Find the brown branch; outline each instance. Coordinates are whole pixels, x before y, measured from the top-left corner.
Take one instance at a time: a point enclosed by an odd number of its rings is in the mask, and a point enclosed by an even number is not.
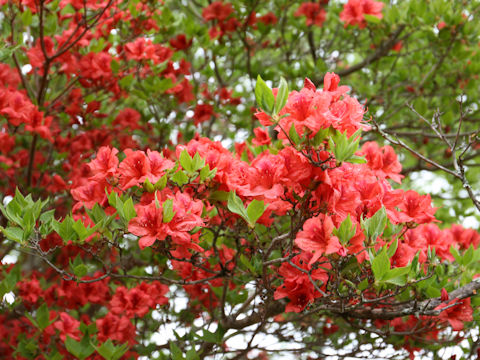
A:
[[[336,71],[336,73],[341,77],[347,76],[381,59],[382,57],[386,56],[393,46],[396,44],[399,37],[406,26],[402,24],[390,35],[388,39],[379,46],[375,52],[368,56],[360,62],[346,69]]]

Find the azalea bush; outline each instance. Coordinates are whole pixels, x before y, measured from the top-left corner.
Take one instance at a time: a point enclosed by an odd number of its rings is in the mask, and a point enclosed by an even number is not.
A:
[[[480,26],[475,20],[480,3],[440,0],[391,3],[369,0],[299,2],[295,1],[146,1],[0,0],[0,357],[7,359],[273,359],[284,356],[305,359],[339,357],[407,358],[478,357],[480,234],[466,224],[478,225],[478,153],[480,146],[478,122],[478,40]],[[436,180],[430,188],[417,179]]]

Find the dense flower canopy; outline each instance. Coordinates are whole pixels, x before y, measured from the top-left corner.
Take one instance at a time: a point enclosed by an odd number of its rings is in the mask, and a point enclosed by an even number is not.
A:
[[[415,358],[434,354],[445,345],[472,358],[478,351],[480,233],[465,225],[478,217],[477,181],[480,144],[478,125],[478,44],[477,1],[449,4],[448,0],[391,2],[370,0],[268,1],[238,1],[0,0],[0,359],[41,359],[275,359],[278,354],[306,359],[327,358],[331,349],[338,356]],[[449,191],[419,186],[415,178],[449,184]]]

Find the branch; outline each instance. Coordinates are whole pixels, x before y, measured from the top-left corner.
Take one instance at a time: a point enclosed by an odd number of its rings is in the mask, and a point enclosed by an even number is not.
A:
[[[406,26],[402,24],[398,27],[396,31],[392,33],[388,39],[380,45],[374,53],[368,56],[363,60],[361,62],[354,65],[346,69],[340,70],[336,73],[341,77],[347,76],[365,67],[387,55],[391,48],[396,44],[399,37],[402,32]]]

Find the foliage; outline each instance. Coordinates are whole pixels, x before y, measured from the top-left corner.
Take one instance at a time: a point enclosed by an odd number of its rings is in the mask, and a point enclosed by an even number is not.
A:
[[[479,56],[479,1],[409,0],[388,3],[370,0],[298,2],[242,0],[234,1],[0,0],[0,300],[0,353],[3,358],[34,359],[132,359],[275,358],[278,353],[301,359],[324,358],[333,353],[342,356],[409,358],[420,356],[440,358],[439,350],[452,345],[468,359],[478,356],[480,234],[457,223],[479,219],[478,164],[480,145],[477,104]],[[432,195],[420,195],[415,179],[429,177],[445,185],[443,189],[431,188]]]

